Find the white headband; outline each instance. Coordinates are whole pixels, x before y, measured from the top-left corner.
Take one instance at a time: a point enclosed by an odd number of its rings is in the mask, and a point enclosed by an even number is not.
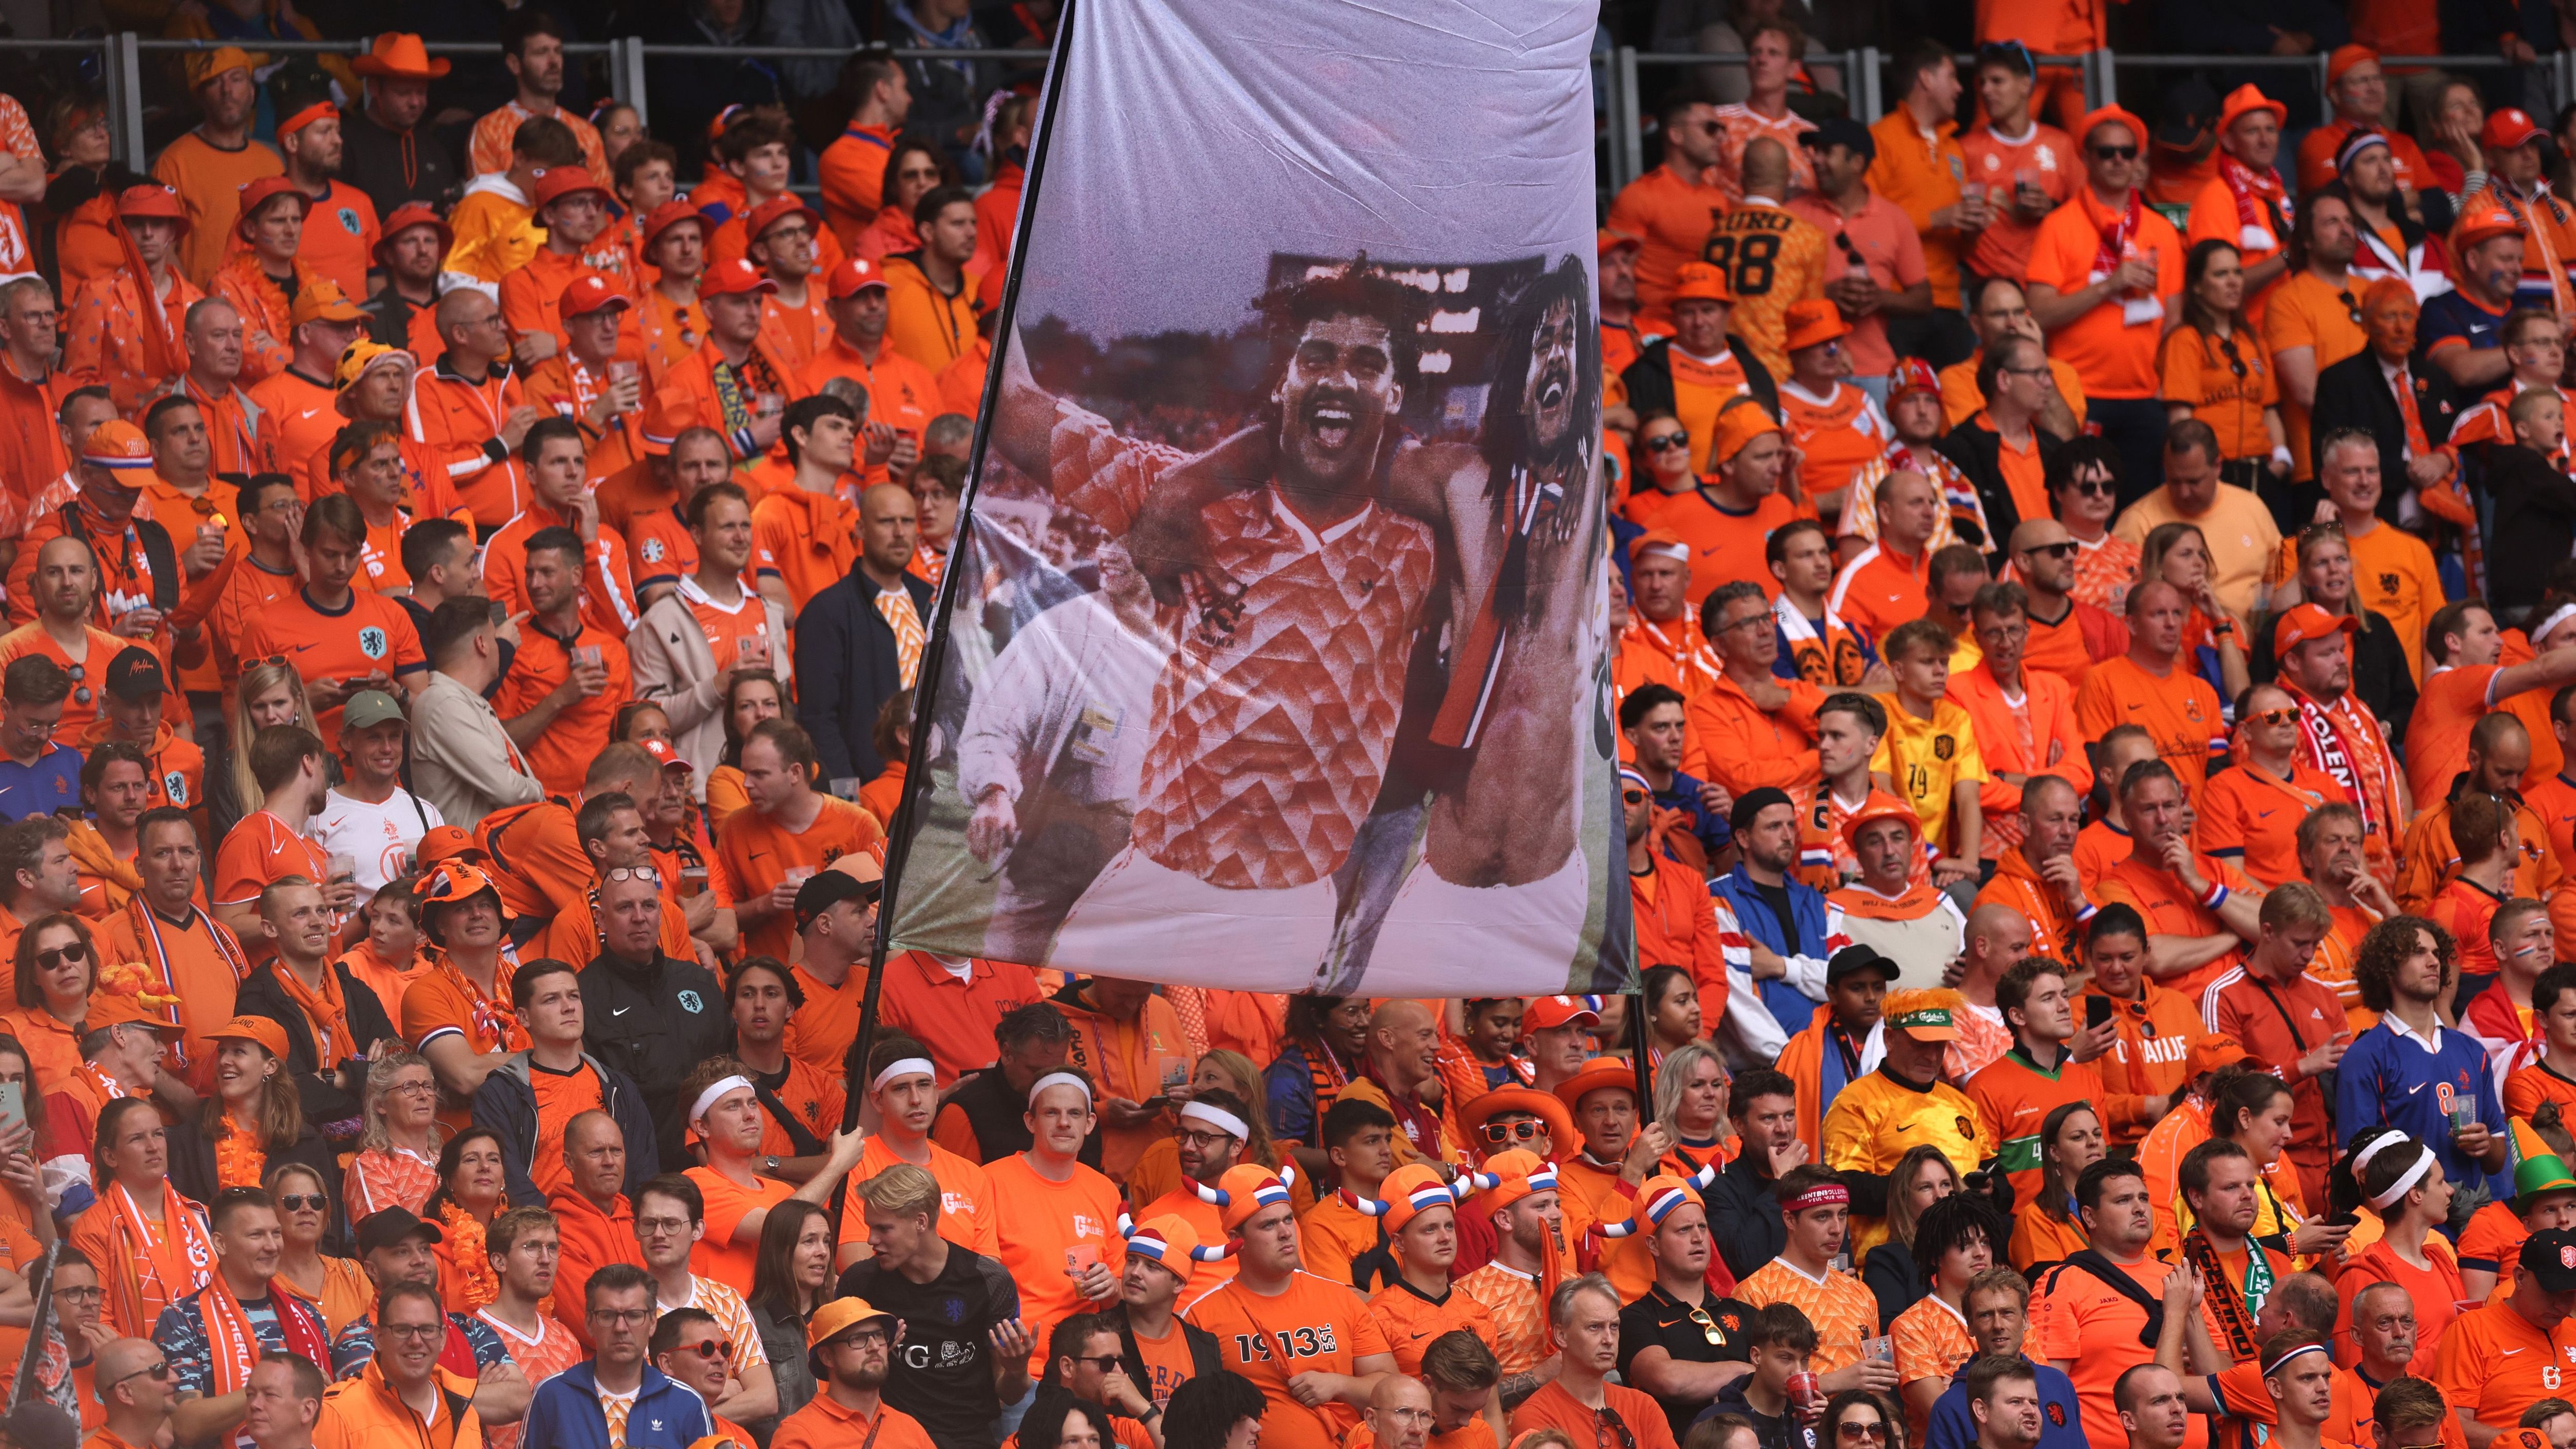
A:
[[[2537,627],[2528,632],[2529,639],[2535,646],[2560,625],[2576,615],[2576,602],[2560,606]]]
[[[2359,1174],[2366,1170],[2371,1160],[2381,1151],[2398,1142],[2406,1140],[2406,1133],[2390,1130],[2374,1140],[2355,1154],[2352,1169],[2357,1182]]]
[[[2368,1203],[2374,1210],[2383,1211],[2411,1190],[2436,1161],[2431,1148],[2419,1146],[2419,1155],[2413,1164],[2385,1191],[2368,1199]]]
[[[874,1077],[869,1089],[871,1094],[883,1089],[889,1081],[901,1077],[918,1074],[936,1076],[935,1064],[930,1059],[915,1057],[900,1059],[891,1063]]]
[[[725,1077],[709,1085],[697,1098],[690,1112],[687,1121],[694,1122],[704,1115],[715,1102],[733,1090],[738,1089],[756,1090],[755,1084],[746,1077],[738,1074]]]
[[[2275,1375],[2296,1358],[2307,1353],[2328,1353],[2326,1346],[2313,1340],[2292,1348],[2265,1366],[2262,1372],[2265,1377]]]
[[[1033,1107],[1039,1095],[1049,1087],[1061,1085],[1073,1087],[1081,1093],[1087,1106],[1092,1102],[1092,1091],[1081,1077],[1065,1072],[1053,1072],[1041,1077],[1033,1083],[1028,1096],[1029,1105]]]
[[[1239,1140],[1249,1141],[1250,1129],[1243,1119],[1228,1111],[1202,1102],[1193,1101],[1182,1105],[1178,1114],[1183,1120],[1197,1120],[1222,1129]]]

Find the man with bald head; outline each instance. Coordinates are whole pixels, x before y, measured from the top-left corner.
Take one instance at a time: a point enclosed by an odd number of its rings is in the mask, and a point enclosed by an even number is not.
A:
[[[861,498],[856,525],[856,566],[799,604],[793,640],[799,718],[815,742],[826,779],[874,780],[890,762],[879,756],[874,743],[879,713],[891,697],[916,685],[926,644],[933,592],[927,581],[907,571],[918,543],[918,510],[910,492],[887,483],[868,488]],[[810,424],[795,423],[797,412],[816,400],[807,398],[790,409],[791,428],[821,440],[831,431],[832,415],[818,411]],[[767,509],[779,494],[759,505]]]
[[[150,1340],[141,1338],[116,1338],[96,1350],[93,1382],[104,1387],[98,1392],[107,1416],[100,1432],[111,1441],[143,1449],[155,1445],[168,1422],[175,1397],[177,1378],[161,1347]]]
[[[183,337],[189,363],[173,391],[194,401],[206,420],[211,447],[213,472],[247,475],[274,468],[273,455],[261,436],[265,413],[237,383],[243,366],[244,326],[239,312],[228,300],[209,298],[192,305],[185,314]]]
[[[1958,1036],[1948,1044],[1944,1054],[1944,1079],[1961,1086],[2013,1049],[2014,1031],[1997,1003],[1997,987],[2004,977],[2033,954],[2035,935],[2030,917],[2000,902],[1982,902],[1969,911],[1962,952],[1956,967],[1956,987],[1970,1007],[1966,1018],[1958,1023]]]
[[[2044,772],[2023,781],[2016,824],[2020,842],[1999,854],[1995,871],[1977,897],[1978,910],[1997,905],[2025,917],[2032,931],[2031,953],[2070,965],[2079,959],[2078,922],[2092,912],[2072,851],[2083,822],[2082,795],[2066,778]]]
[[[1380,1376],[1374,1388],[1364,1417],[1376,1449],[1427,1449],[1433,1434],[1436,1417],[1432,1395],[1422,1380],[1398,1372]]]
[[[566,1122],[562,1135],[566,1177],[544,1204],[554,1214],[560,1242],[554,1293],[557,1320],[586,1345],[589,1340],[584,1311],[585,1287],[593,1273],[610,1263],[644,1266],[627,1188],[651,1176],[659,1158],[649,1142],[630,1155],[620,1124],[603,1109],[581,1111]]]
[[[1929,556],[1928,543],[1936,529],[1942,503],[1929,476],[1910,468],[1891,469],[1878,484],[1875,501],[1880,532],[1876,542],[1856,555],[1844,566],[1826,600],[1829,612],[1875,638],[1883,638],[1896,627],[1925,615]]]
[[[1362,1070],[1339,1094],[1341,1100],[1357,1098],[1384,1108],[1397,1119],[1398,1131],[1392,1143],[1398,1165],[1424,1157],[1452,1161],[1465,1144],[1454,1137],[1449,1118],[1423,1100],[1423,1088],[1438,1080],[1439,1029],[1430,1008],[1414,998],[1389,998],[1371,1016]]]
[[[2450,825],[2452,808],[2464,792],[2484,793],[2511,804],[2520,848],[2515,851],[2509,896],[2541,900],[2554,893],[2564,869],[2548,845],[2549,838],[2540,816],[2523,798],[2522,788],[2531,758],[2531,739],[2518,716],[2498,709],[2481,717],[2470,731],[2464,769],[2456,774],[2443,798],[2426,806],[2405,831],[2395,892],[2400,906],[2408,912],[2422,914],[2450,876],[2461,855],[2454,842]]]
[[[415,382],[410,436],[439,467],[486,535],[517,515],[530,501],[528,477],[517,456],[522,441],[539,414],[527,403],[509,365],[511,341],[495,300],[473,287],[461,287],[439,298],[434,322],[446,352],[431,366],[426,358]],[[335,433],[340,421],[327,385],[319,405]],[[314,444],[285,452],[291,460],[309,459],[329,433]],[[338,355],[336,349],[314,376],[327,380],[334,377]]]
[[[2126,654],[2098,662],[2076,692],[2076,723],[2087,743],[2096,743],[2118,724],[2140,724],[2153,739],[2159,755],[2181,783],[2186,801],[2196,798],[2207,776],[2209,760],[2226,749],[2225,726],[2216,689],[2193,671],[2182,652],[2182,632],[2191,607],[2180,591],[2159,579],[2135,585],[2127,597],[2126,620],[2130,641]]]
[[[37,546],[34,571],[28,581],[36,611],[34,621],[0,638],[0,666],[29,653],[45,655],[68,671],[79,670],[78,678],[104,680],[108,663],[132,641],[96,626],[93,605],[98,581],[93,553],[80,539],[57,535]],[[76,688],[66,702],[57,729],[62,740],[80,741],[101,711],[100,691],[94,687],[87,690]]]
[[[2025,589],[2029,635],[2024,651],[2024,666],[2062,678],[2071,691],[2079,689],[2097,661],[2127,653],[2129,646],[2127,626],[2117,615],[2074,597],[2080,545],[2062,522],[2045,516],[2023,520],[2010,533],[2006,552],[2012,578]]]

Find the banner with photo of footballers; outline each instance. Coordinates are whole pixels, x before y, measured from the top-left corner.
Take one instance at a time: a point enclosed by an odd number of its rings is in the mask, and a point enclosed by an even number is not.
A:
[[[961,545],[946,571],[915,758],[919,780],[891,892],[890,946],[1229,989],[1369,995],[1495,995],[1618,990],[1634,971],[1611,705],[1590,88],[1591,7],[1508,0],[1382,8],[1328,0],[1242,6],[1090,0],[1072,8],[1021,222],[1019,289],[995,358]]]

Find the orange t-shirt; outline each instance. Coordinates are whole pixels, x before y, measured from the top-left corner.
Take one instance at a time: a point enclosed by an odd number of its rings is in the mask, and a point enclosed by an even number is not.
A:
[[[2554,1101],[2560,1104],[2562,1115],[2576,1115],[2576,1083],[2548,1068],[2545,1064],[2536,1062],[2511,1073],[2506,1079],[2501,1096],[2507,1115],[2527,1119],[2543,1101]]]
[[[2311,348],[2317,373],[2360,352],[2368,342],[2359,318],[2358,287],[2350,278],[2342,289],[2335,288],[2303,269],[2288,276],[2267,293],[2262,329],[2263,350],[2269,356],[2300,347]],[[2295,480],[2313,478],[2308,410],[2284,396],[2280,404]]]
[[[1896,1317],[1888,1329],[1900,1387],[1916,1380],[1931,1377],[1945,1388],[1958,1370],[1977,1354],[1977,1346],[1960,1311],[1934,1293],[1928,1293]],[[1914,1442],[1922,1442],[1928,1416],[1909,1405],[1909,1417],[1913,1426]]]
[[[1489,1344],[1496,1335],[1496,1325],[1483,1304],[1454,1285],[1437,1301],[1425,1296],[1409,1282],[1400,1279],[1369,1297],[1363,1312],[1395,1355],[1399,1373],[1419,1375],[1424,1349],[1442,1333],[1464,1329]]]
[[[2217,915],[2187,894],[2170,871],[2144,866],[2130,857],[2107,867],[2095,893],[2096,904],[2125,903],[2137,910],[2153,936],[2205,937],[2232,933]],[[2159,982],[2189,999],[2196,999],[2210,982],[2241,963],[2244,953],[2241,943],[2197,969]],[[2196,855],[2195,864],[2204,879],[2233,891],[2252,889],[2252,882],[2235,866],[2212,856]]]
[[[2502,664],[2434,667],[2424,680],[2405,738],[2407,786],[2418,806],[2444,798],[2454,777],[2465,769],[2469,735],[2480,718],[2505,704],[2501,698],[2490,704],[2489,695]]]
[[[963,979],[927,951],[909,951],[888,960],[880,997],[884,1024],[915,1039],[928,1049],[943,1088],[968,1072],[993,1062],[993,1029],[1003,1015],[1040,999],[1041,992],[1029,967],[1016,963],[970,958]]]
[[[1858,387],[1836,384],[1830,396],[1819,400],[1804,392],[1794,381],[1782,381],[1779,392],[1784,421],[1793,443],[1803,454],[1799,473],[1802,489],[1810,495],[1844,489],[1863,465],[1881,457],[1894,440],[1893,430],[1868,395]],[[1767,560],[1758,554],[1755,561],[1764,565],[1749,575],[1731,574],[1712,580],[1712,584],[1739,577],[1769,578]],[[1765,591],[1776,595],[1776,586]]]
[[[116,962],[140,961],[154,967],[180,998],[177,1009],[182,1029],[180,1041],[164,1048],[164,1065],[202,1090],[209,1084],[214,1046],[209,1034],[231,1019],[237,986],[250,967],[250,958],[238,938],[207,911],[192,909],[190,922],[180,926],[151,912],[139,899],[106,922],[104,948]]]
[[[529,1072],[537,1109],[537,1136],[529,1175],[539,1191],[549,1195],[570,1187],[570,1176],[564,1160],[563,1137],[565,1125],[582,1111],[605,1109],[603,1083],[587,1063],[579,1064],[570,1072],[555,1072],[530,1061]]]
[[[1827,610],[1866,633],[1872,640],[1880,640],[1897,627],[1925,615],[1929,554],[1909,559],[1882,542],[1870,545],[1844,566],[1827,597]]]
[[[1716,503],[1707,488],[1668,497],[1645,525],[1673,531],[1692,551],[1688,601],[1696,609],[1720,583],[1748,579],[1763,585],[1767,597],[1776,598],[1780,587],[1768,568],[1765,555],[1768,537],[1776,529],[1797,518],[1817,516],[1811,502],[1793,503],[1777,492],[1766,495],[1749,514],[1733,513]]]
[[[2196,852],[2239,861],[2247,874],[2268,889],[2304,877],[2296,849],[2296,831],[2306,816],[2327,802],[2350,802],[2349,792],[2331,777],[2294,759],[2291,778],[2286,781],[2245,762],[2211,777],[2199,797],[2192,841]]]
[[[2455,1319],[2439,1344],[2432,1378],[2446,1402],[2485,1425],[2513,1425],[2535,1401],[2558,1393],[2567,1364],[2576,1364],[2576,1320],[2566,1321],[2544,1334],[2505,1302],[2488,1303]]]
[[[1119,1186],[1094,1169],[1075,1162],[1067,1182],[1053,1182],[1036,1171],[1022,1152],[983,1165],[993,1189],[999,1259],[1021,1289],[1021,1316],[1030,1325],[1034,1359],[1042,1359],[1052,1329],[1073,1313],[1097,1310],[1081,1297],[1066,1269],[1076,1257],[1099,1260],[1115,1274],[1123,1269],[1123,1239],[1116,1230],[1122,1202]]]
[[[2209,425],[2216,434],[2222,460],[2268,459],[2272,446],[2264,412],[2280,401],[2277,380],[2255,335],[2241,331],[2221,340],[2187,324],[2165,336],[2160,367],[2163,401],[2190,406],[2194,418]]]
[[[2216,690],[2178,661],[2170,673],[2159,678],[2125,655],[2096,663],[2076,693],[2076,720],[2088,743],[2096,743],[2111,729],[2126,722],[2142,725],[2155,741],[2159,757],[2175,770],[2189,798],[2197,800],[2207,779],[2209,760],[2225,751],[2228,744]]]
[[[1360,1359],[1394,1352],[1379,1322],[1367,1312],[1352,1288],[1300,1271],[1276,1296],[1257,1293],[1237,1277],[1192,1300],[1183,1319],[1216,1336],[1222,1364],[1259,1386],[1269,1407],[1262,1420],[1263,1442],[1275,1449],[1334,1449],[1360,1421],[1356,1412],[1336,1401],[1308,1409],[1288,1390],[1293,1376],[1312,1371],[1350,1375]]]
[[[847,576],[856,565],[859,553],[856,532],[859,517],[855,505],[831,493],[809,493],[792,486],[759,499],[753,509],[754,542],[766,568],[771,562],[787,586],[794,608],[800,612],[816,594]]]
[[[750,810],[731,819],[723,830],[716,864],[737,901],[764,895],[793,867],[819,871],[844,855],[865,849],[884,835],[872,816],[852,803],[829,796],[817,796],[821,811],[803,832],[790,831],[774,818]],[[744,951],[788,959],[795,937],[793,914],[781,911],[744,934]]]
[[[2055,204],[2063,204],[2083,182],[2084,173],[2075,142],[2063,131],[2034,121],[2022,137],[2010,141],[1984,125],[1962,134],[1959,143],[1966,162],[1967,182],[1982,187],[1995,219],[1978,234],[1967,258],[1968,270],[1979,276],[2021,277],[2025,275],[2040,223],[2022,221],[2009,204],[2018,185],[2035,185]]]
[[[2139,1339],[2147,1320],[2144,1308],[2081,1268],[2061,1267],[2043,1274],[2030,1306],[2031,1338],[2024,1350],[2035,1360],[2062,1364],[2076,1388],[2086,1441],[2103,1445],[2128,1442],[2112,1392],[2118,1379],[2129,1368],[2152,1361],[2152,1353]],[[2159,1296],[2172,1265],[2152,1256],[2138,1263],[2119,1265],[2150,1297]],[[2206,1449],[2209,1435],[2204,1417],[2190,1418],[2183,1449]]]
[[[801,962],[789,968],[806,999],[790,1016],[785,1043],[788,1053],[822,1071],[837,1074],[843,1070],[844,1059],[859,1027],[869,971],[863,967],[851,966],[840,985],[834,986],[817,979]]]
[[[998,1221],[993,1186],[985,1168],[931,1141],[923,1140],[929,1155],[926,1167],[940,1186],[942,1198],[937,1230],[945,1240],[987,1257],[999,1257]],[[838,1242],[843,1245],[868,1242],[869,1234],[860,1203],[847,1196],[851,1190],[889,1168],[907,1161],[890,1148],[882,1131],[869,1136],[860,1161],[846,1179]]]
[[[2049,352],[2075,366],[2089,398],[2143,399],[2157,396],[2156,348],[2163,335],[2163,300],[2177,295],[2183,286],[2184,256],[2180,237],[2169,222],[2133,194],[2137,216],[2124,250],[2130,254],[2152,254],[2159,268],[2152,298],[2110,299],[2049,335]],[[2108,212],[2086,186],[2039,225],[2026,278],[2033,285],[2048,285],[2063,295],[2081,290],[2111,270],[2101,263],[2107,235],[2121,220]]]
[[[342,181],[329,180],[325,195],[309,203],[295,260],[338,284],[345,296],[355,299],[368,297],[367,273],[374,264],[373,253],[381,238],[381,225],[373,201],[366,193]]]
[[[571,795],[580,789],[592,761],[607,744],[616,711],[633,695],[630,655],[622,639],[586,623],[567,641],[533,627],[525,629],[511,668],[493,704],[504,720],[525,714],[571,676],[572,648],[596,648],[607,671],[608,681],[600,693],[573,701],[524,750],[531,771],[550,794]]]
[[[1638,324],[1650,331],[1670,331],[1669,303],[1682,264],[1701,259],[1717,219],[1729,206],[1729,197],[1711,175],[1695,185],[1666,164],[1623,187],[1613,201],[1605,224],[1610,231],[1637,238],[1641,244],[1635,264]]]
[[[40,623],[30,623],[0,636],[0,668],[31,653],[51,660],[72,676],[73,690],[64,702],[58,733],[64,739],[80,739],[98,717],[108,663],[133,640],[84,624],[84,656],[77,661]]]
[[[284,655],[303,678],[350,679],[374,673],[387,674],[398,687],[405,676],[426,675],[429,665],[408,612],[394,599],[361,589],[352,589],[348,603],[330,610],[316,603],[307,588],[295,590],[253,618],[241,644],[247,659]],[[327,749],[338,751],[343,708],[323,710],[313,722]]]
[[[292,873],[319,883],[328,878],[328,857],[319,844],[292,829],[274,812],[262,809],[239,821],[221,842],[216,855],[214,899],[218,905],[255,905],[268,884]],[[275,956],[275,944],[264,939],[244,942],[254,964]],[[335,931],[333,949],[339,946]]]
[[[691,1271],[747,1295],[751,1290],[758,1245],[734,1242],[737,1226],[752,1213],[769,1209],[793,1195],[793,1184],[761,1177],[754,1188],[745,1188],[712,1167],[699,1166],[687,1169],[685,1175],[698,1184],[704,1199],[704,1234],[691,1250]]]

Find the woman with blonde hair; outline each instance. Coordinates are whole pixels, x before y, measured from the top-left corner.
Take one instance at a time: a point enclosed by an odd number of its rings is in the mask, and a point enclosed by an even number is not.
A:
[[[1731,1134],[1728,1113],[1730,1079],[1716,1049],[1704,1041],[1694,1041],[1673,1050],[1656,1066],[1653,1082],[1655,1119],[1670,1130],[1675,1144],[1658,1169],[1687,1179],[1712,1163],[1722,1167],[1740,1152],[1742,1143]]]
[[[309,1162],[283,1161],[269,1168],[266,1185],[276,1204],[285,1243],[275,1278],[291,1293],[311,1305],[324,1321],[328,1332],[335,1336],[346,1324],[373,1311],[374,1287],[355,1258],[322,1253],[321,1246],[332,1225],[332,1199],[321,1170]]]
[[[2213,558],[2203,531],[2194,524],[2177,521],[2156,526],[2142,543],[2139,580],[2160,579],[2181,592],[2190,609],[2181,635],[2181,652],[2192,668],[2218,690],[2223,701],[2236,701],[2251,681],[2239,624],[2219,602],[2213,588]]]
[[[261,729],[278,725],[297,725],[310,729],[314,717],[300,675],[285,662],[271,660],[245,665],[236,687],[230,734],[230,768],[214,778],[227,788],[209,803],[214,840],[220,841],[239,820],[264,808],[265,797],[249,767],[251,744]],[[326,756],[325,772],[337,775],[337,756]]]
[[[437,1116],[437,1086],[427,1058],[396,1046],[370,1064],[363,1090],[363,1127],[345,1184],[347,1220],[353,1225],[375,1212],[399,1206],[418,1215],[437,1186],[441,1134]]]

